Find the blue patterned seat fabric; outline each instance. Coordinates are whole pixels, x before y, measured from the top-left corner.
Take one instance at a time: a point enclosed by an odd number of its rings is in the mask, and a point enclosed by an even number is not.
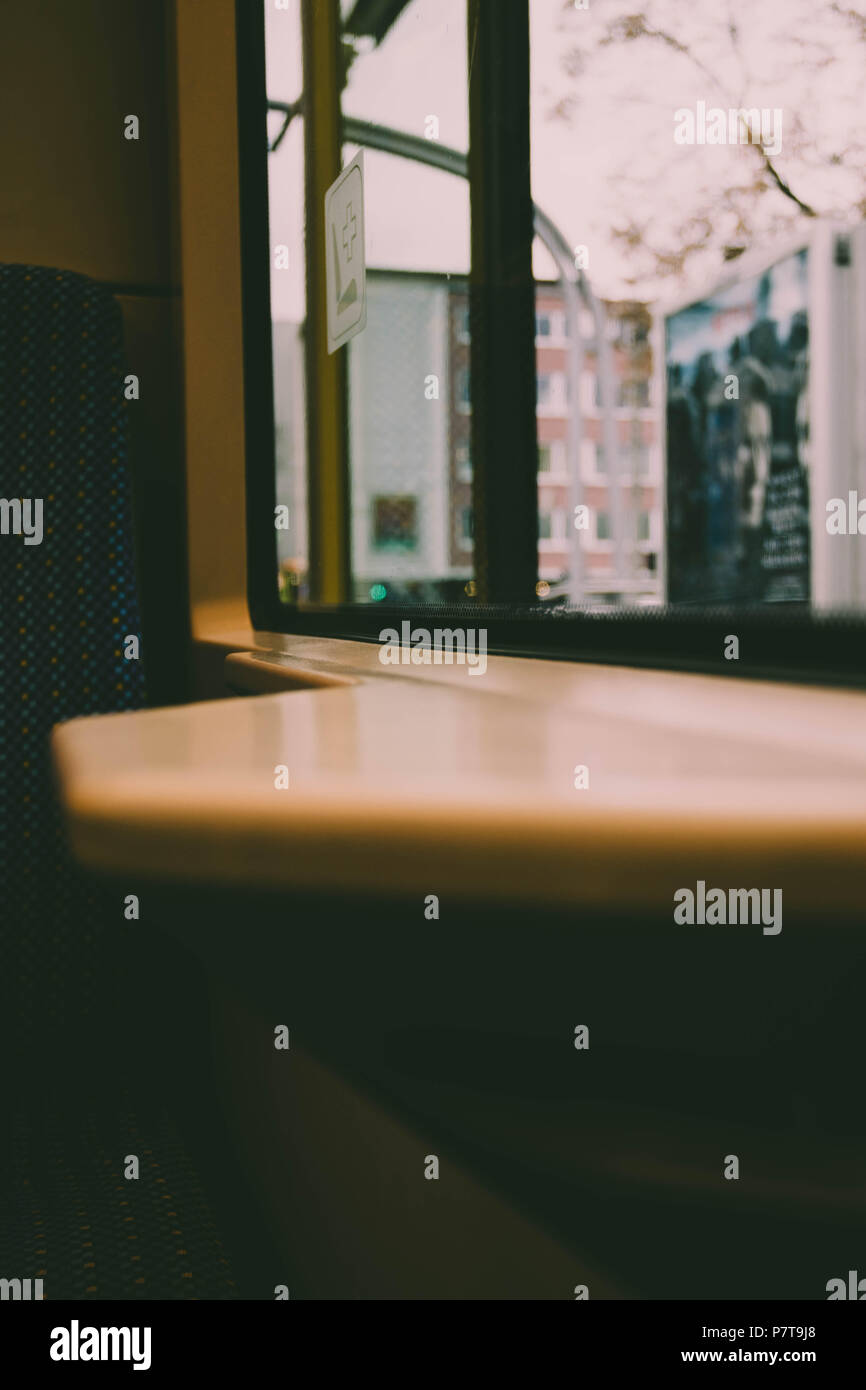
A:
[[[77,716],[140,708],[145,700],[143,659],[124,659],[124,637],[141,635],[134,568],[120,308],[107,290],[79,274],[23,265],[0,265],[0,494],[6,503],[6,534],[0,534],[0,685],[2,689],[0,847],[6,865],[0,945],[4,1043],[27,1058],[46,1043],[58,1045],[68,1022],[90,1010],[97,931],[92,898],[66,856],[51,780],[47,738],[53,724]],[[22,526],[30,519],[31,541],[15,532],[17,498],[23,503]],[[42,501],[42,538],[34,525]]]
[[[53,724],[78,716],[138,709],[145,704],[143,653],[127,660],[127,637],[141,638],[134,565],[121,312],[109,291],[79,274],[22,265],[0,265],[0,490],[6,534],[0,534],[0,893],[0,1272],[7,1276],[44,1279],[46,1299],[236,1298],[228,1260],[186,1148],[162,1102],[158,1064],[141,1114],[141,1065],[133,1082],[129,1061],[143,1020],[132,999],[144,942],[158,969],[173,973],[151,941],[123,918],[123,893],[86,881],[67,853],[51,773],[48,738]],[[140,1157],[141,1181],[124,1182],[124,1154]],[[42,538],[36,542],[34,502],[42,501]],[[144,1005],[159,1020],[151,993]]]

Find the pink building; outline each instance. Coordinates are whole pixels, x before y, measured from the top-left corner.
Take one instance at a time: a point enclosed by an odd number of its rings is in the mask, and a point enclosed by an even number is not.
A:
[[[625,582],[616,581],[613,564],[613,536],[608,462],[605,457],[597,368],[597,346],[592,315],[582,312],[580,326],[584,341],[584,361],[578,406],[582,420],[581,475],[583,501],[589,510],[589,528],[581,532],[585,589],[589,594],[626,593],[656,597],[659,592],[659,555],[662,544],[662,464],[660,416],[650,335],[652,320],[648,307],[638,302],[609,302],[605,304],[615,378],[615,421],[629,572]],[[569,337],[563,296],[557,284],[539,284],[536,296],[536,329],[539,519],[539,577],[553,587],[567,580],[570,560],[572,500],[567,461],[568,420],[572,407],[569,385]],[[471,561],[471,488],[468,300],[464,289],[451,295],[451,425],[450,429],[451,563],[456,566]]]

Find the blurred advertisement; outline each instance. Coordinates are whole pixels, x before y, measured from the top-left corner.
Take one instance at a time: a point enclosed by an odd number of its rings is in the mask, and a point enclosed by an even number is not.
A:
[[[666,321],[668,598],[670,603],[809,603],[810,586],[808,363],[808,253],[805,248],[758,275],[726,284],[711,295],[669,316]]]

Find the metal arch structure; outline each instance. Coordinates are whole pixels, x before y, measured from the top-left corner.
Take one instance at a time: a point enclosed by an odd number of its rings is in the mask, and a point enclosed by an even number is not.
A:
[[[571,570],[569,578],[570,601],[577,606],[583,599],[583,554],[579,534],[574,525],[575,509],[582,505],[580,388],[585,350],[580,330],[581,301],[594,317],[604,452],[607,467],[614,545],[616,585],[627,579],[627,549],[625,544],[623,499],[619,476],[619,453],[616,429],[613,364],[603,305],[593,291],[586,274],[575,266],[572,249],[561,231],[542,209],[533,203],[534,231],[555,261],[563,282],[570,343],[569,370],[570,398],[567,445],[572,511],[570,534]],[[468,180],[468,155],[448,146],[386,126],[350,117],[343,117],[343,140],[435,168]],[[303,111],[303,97],[290,104],[269,99],[267,109],[280,112],[286,119],[269,149],[270,154],[278,149],[293,119]]]

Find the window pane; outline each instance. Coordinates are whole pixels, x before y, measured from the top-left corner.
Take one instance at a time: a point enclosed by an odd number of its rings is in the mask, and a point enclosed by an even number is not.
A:
[[[542,564],[558,566],[573,603],[603,592],[627,601],[780,602],[842,608],[866,606],[866,572],[858,529],[866,493],[862,281],[866,281],[864,207],[866,122],[857,103],[864,38],[853,10],[826,0],[753,10],[748,27],[728,23],[712,0],[650,0],[637,14],[629,0],[577,8],[560,0],[531,0],[531,176],[534,199],[554,227],[534,247],[538,468],[551,492],[550,511],[571,516],[577,503],[608,516],[608,550],[597,556],[586,542],[598,529],[550,528]],[[352,120],[376,121],[430,147],[468,148],[466,0],[409,0],[377,43],[359,34],[344,33],[346,158],[365,140],[369,327],[344,351],[349,367],[353,593],[458,597],[471,579],[462,514],[471,503],[467,186],[461,178],[376,148],[376,135],[351,130]],[[285,9],[266,4],[272,249],[280,253],[271,275],[278,501],[286,514],[277,536],[285,596],[303,596],[308,558],[304,402],[303,122],[290,108],[301,94],[300,2],[287,0]],[[375,497],[416,499],[414,546],[376,545]],[[819,22],[793,34],[800,5]],[[711,106],[705,87],[711,72],[719,84]],[[746,105],[725,106],[729,90]]]
[[[456,478],[458,482],[471,484],[473,475],[470,444],[466,442],[457,442],[454,449]]]
[[[469,185],[461,178],[416,161],[373,149],[364,137],[367,274],[367,325],[348,345],[353,598],[359,601],[434,601],[463,598],[472,574],[472,531],[466,517],[472,498],[468,277],[469,265]],[[363,118],[435,144],[466,150],[468,125],[465,0],[411,0],[375,49],[356,44],[342,101],[344,116]],[[375,545],[377,499],[413,499],[412,522],[401,511],[400,535]],[[357,147],[347,143],[344,162],[353,156]]]
[[[605,444],[606,486],[587,494],[587,505],[607,511],[612,550],[600,558],[569,547],[572,600],[592,599],[594,571],[614,569],[604,588],[627,602],[667,597],[674,603],[782,603],[834,608],[866,607],[866,568],[857,534],[860,499],[866,500],[866,416],[862,409],[866,371],[861,284],[866,263],[863,189],[866,184],[866,119],[860,98],[866,38],[861,7],[824,0],[792,0],[791,5],[719,6],[715,1],[613,0],[579,7],[556,0],[531,0],[531,168],[533,197],[562,235],[558,258],[536,243],[536,274],[545,312],[570,279],[580,283],[576,326],[583,343],[583,369],[599,383],[588,396],[571,392],[581,439]],[[538,342],[538,372],[556,372],[552,346]],[[665,564],[649,563],[648,540],[660,539]],[[600,335],[590,322],[593,301],[606,320]],[[603,389],[606,347],[614,420]],[[583,451],[570,452],[572,475]],[[573,477],[572,501],[583,484]]]
[[[467,182],[459,176],[375,147],[388,136],[371,131],[357,132],[364,146],[367,284],[367,327],[342,350],[347,358],[352,579],[350,596],[359,601],[462,598],[472,575],[472,539],[463,514],[471,504],[469,334],[467,280],[469,268],[469,199]],[[278,250],[271,273],[276,441],[277,501],[285,507],[288,524],[277,528],[281,595],[290,602],[307,597],[308,531],[303,325],[305,312],[303,120],[281,109],[298,100],[302,90],[301,0],[288,0],[286,9],[265,5],[269,110],[271,242]],[[343,50],[348,72],[341,100],[346,127],[345,164],[356,153],[351,120],[360,119],[430,144],[466,151],[468,140],[466,0],[410,0],[376,45],[370,37],[345,31]],[[357,7],[343,4],[341,18],[350,22]]]

